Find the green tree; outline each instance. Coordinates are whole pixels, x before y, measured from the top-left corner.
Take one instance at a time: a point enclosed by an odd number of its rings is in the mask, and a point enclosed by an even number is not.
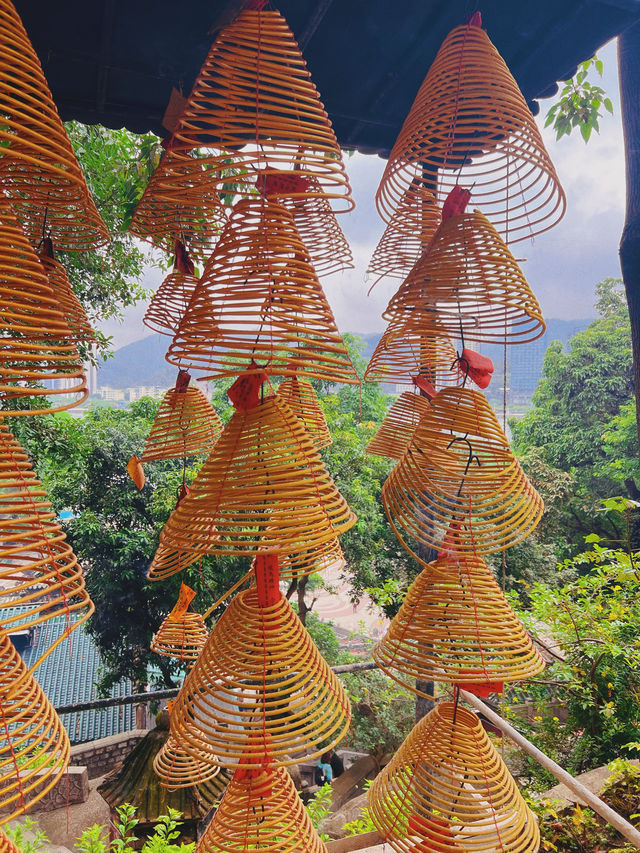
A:
[[[602,61],[596,55],[580,64],[574,77],[564,82],[557,101],[547,112],[545,127],[552,125],[555,131],[557,139],[570,135],[575,128],[579,129],[585,143],[589,141],[592,131],[599,133],[599,121],[603,114],[603,109],[613,115],[613,104],[602,87],[591,82],[590,75],[594,70],[601,79],[604,68]]]

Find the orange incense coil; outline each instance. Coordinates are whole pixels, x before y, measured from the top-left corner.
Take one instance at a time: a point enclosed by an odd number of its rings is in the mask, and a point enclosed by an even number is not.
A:
[[[368,274],[377,275],[378,279],[386,277],[405,278],[424,252],[440,224],[441,218],[440,210],[432,193],[416,184],[412,193],[406,192],[398,208],[394,213],[389,223],[375,249],[367,270]]]
[[[284,380],[279,386],[277,392],[278,396],[285,400],[300,420],[313,439],[315,446],[319,450],[332,444],[332,440],[324,414],[312,385],[307,381],[292,377]]]
[[[236,771],[227,788],[218,808],[197,847],[198,853],[242,853],[249,850],[261,850],[282,853],[326,853],[326,848],[315,829],[289,774],[283,767],[265,766],[246,771]]]
[[[486,217],[478,211],[452,216],[443,222],[426,251],[389,303],[383,315],[385,319],[412,328],[417,324],[432,321],[436,311],[438,327],[454,338],[463,334],[467,341],[510,344],[531,342],[544,334],[545,326],[539,305],[512,254]]]
[[[396,321],[390,323],[380,339],[369,361],[364,377],[365,381],[394,383],[411,383],[414,377],[418,375],[423,376],[433,387],[434,392],[443,385],[460,384],[464,378],[457,365],[457,355],[449,335],[439,324],[437,315],[430,311],[412,312],[407,311]]]
[[[421,87],[389,157],[376,197],[377,210],[386,222],[391,222],[397,209],[424,188],[433,191],[440,206],[454,185],[473,186],[474,202],[492,222],[509,243],[525,239],[549,229],[563,217],[566,205],[565,196],[532,115],[508,68],[484,31],[472,21],[451,31],[443,43]]]
[[[221,201],[218,189],[208,176],[205,160],[186,154],[176,160],[170,153],[172,141],[166,145],[166,151],[154,172],[137,206],[128,230],[140,239],[151,243],[166,253],[172,252],[176,241],[183,243],[195,259],[205,262],[212,252],[226,218],[226,210]]]
[[[49,619],[63,615],[67,616],[67,631],[62,633],[59,642],[93,613],[93,605],[86,590],[81,568],[56,519],[56,515],[47,499],[45,490],[33,471],[26,453],[12,435],[4,423],[0,422],[0,625],[7,630],[17,630],[37,625]],[[10,615],[8,609],[19,607]]]
[[[412,438],[421,418],[428,410],[430,405],[428,399],[422,395],[410,392],[404,392],[396,400],[389,409],[375,435],[366,448],[366,452],[394,459],[400,459],[404,453]]]
[[[21,853],[21,852],[15,843],[2,832],[0,830],[0,853]]]
[[[420,422],[404,455],[383,486],[382,498],[388,518],[400,542],[420,562],[424,563],[402,536],[406,533],[419,543],[454,552],[492,553],[510,547],[528,536],[537,526],[543,511],[543,502],[521,469],[485,397],[471,389],[447,388],[438,393]]]
[[[59,306],[69,326],[70,338],[77,344],[92,345],[96,340],[96,334],[90,323],[83,305],[73,291],[64,267],[54,256],[52,240],[46,238],[39,253],[39,257],[50,285],[58,301]]]
[[[350,724],[350,706],[342,685],[322,657],[286,599],[279,593],[276,583],[274,604],[259,605],[261,590],[249,587],[235,597],[214,627],[202,652],[186,679],[173,708],[172,731],[180,746],[199,760],[224,766],[252,767],[267,751],[277,763],[292,764],[300,761],[292,755],[316,756],[337,743],[346,733]]]
[[[160,784],[170,789],[188,787],[204,783],[217,776],[220,771],[220,767],[207,763],[198,761],[192,756],[183,751],[173,736],[169,734],[169,737],[154,758],[153,767],[160,780]]]
[[[2,415],[34,415],[59,411],[70,408],[87,398],[88,392],[81,362],[69,325],[60,306],[60,299],[51,286],[36,253],[29,244],[16,220],[6,196],[0,193],[0,326],[3,332],[0,338],[0,400],[6,400]],[[49,398],[53,407],[46,409],[31,409],[11,408],[9,401],[22,397]],[[31,384],[47,382],[47,387]],[[59,400],[63,394],[68,400]]]
[[[539,850],[540,837],[537,823],[503,761],[491,743],[477,716],[465,708],[442,701],[417,724],[391,761],[374,780],[369,793],[369,813],[377,829],[397,853],[413,853],[417,850],[447,853],[508,851],[512,853],[534,853]]]
[[[183,243],[176,240],[174,269],[164,280],[152,298],[143,321],[149,328],[161,334],[174,335],[185,312],[198,282],[193,263]]]
[[[191,661],[196,660],[205,644],[208,636],[202,615],[196,612],[188,612],[189,605],[195,595],[194,591],[182,582],[178,601],[158,630],[152,641],[151,650],[161,655],[177,658],[181,661]]]
[[[342,210],[351,210],[354,205],[339,145],[294,36],[279,11],[246,9],[231,24],[219,32],[201,69],[174,132],[167,160],[179,163],[195,149],[212,149],[201,160],[213,185],[222,192],[229,183],[236,192],[254,193],[258,175],[265,169],[301,172],[317,181],[318,189],[292,188],[285,182],[280,195],[300,199],[312,191],[337,202]],[[200,186],[194,186],[188,197],[196,199]]]
[[[180,572],[192,565],[201,559],[203,553],[191,551],[178,551],[159,545],[159,546],[147,572],[146,576],[149,581],[156,581],[163,580]]]
[[[300,376],[357,384],[359,380],[307,252],[299,236],[290,213],[283,205],[257,197],[238,201],[201,278],[166,356],[170,363],[195,370],[207,379],[231,376],[246,370],[272,375]]]
[[[31,675],[3,629],[0,633],[0,811],[0,826],[33,806],[57,783],[69,763],[70,745],[68,735],[55,711],[40,687]]]
[[[235,412],[195,480],[188,495],[179,502],[162,530],[160,541],[165,548],[177,551],[254,556],[259,550],[283,554],[318,547],[333,540],[355,524],[357,518],[349,509],[323,464],[311,438],[289,406],[277,396],[269,396],[260,404],[248,410]]]
[[[532,677],[544,670],[544,662],[534,647],[532,641],[485,563],[476,556],[445,557],[431,563],[412,583],[397,614],[393,619],[385,636],[374,649],[373,656],[379,667],[410,690],[420,693],[416,686],[416,679],[449,682],[461,684],[493,681],[514,682]]]
[[[222,431],[222,423],[215,410],[200,389],[190,385],[185,391],[177,391],[174,387],[165,393],[152,426],[140,460],[144,462],[186,457],[211,452]]]
[[[337,538],[314,548],[303,548],[294,552],[278,555],[279,575],[281,579],[289,581],[322,571],[329,568],[340,570],[345,567],[346,563],[339,540]],[[255,568],[255,558],[251,566]]]
[[[0,73],[3,81],[0,93],[0,113],[3,119],[0,131],[0,179],[4,190],[10,197],[32,243],[40,240],[43,234],[43,225],[59,247],[66,250],[78,250],[95,248],[109,241],[108,232],[97,211],[54,103],[39,60],[11,0],[0,0]]]

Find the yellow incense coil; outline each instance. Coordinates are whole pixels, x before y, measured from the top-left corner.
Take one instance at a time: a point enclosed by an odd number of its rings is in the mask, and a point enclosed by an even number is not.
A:
[[[202,784],[216,777],[220,772],[220,767],[204,762],[199,762],[192,756],[184,752],[171,734],[154,759],[153,767],[160,780],[160,784],[170,789],[182,788]]]
[[[15,843],[2,832],[0,830],[0,853],[21,853],[21,852]]]
[[[185,312],[199,279],[193,274],[178,271],[174,269],[163,281],[151,300],[142,322],[149,328],[158,333],[168,335],[174,335]]]
[[[280,579],[288,581],[296,579],[331,568],[338,572],[347,565],[338,538],[336,538],[326,543],[312,548],[303,548],[294,552],[278,555],[278,562]],[[255,558],[251,566],[255,568]]]
[[[96,334],[90,323],[83,305],[73,291],[65,270],[61,263],[54,258],[51,241],[45,241],[44,247],[39,254],[40,261],[63,314],[69,326],[70,338],[74,343],[88,345],[95,343],[96,339]]]
[[[282,853],[326,853],[326,848],[315,829],[287,771],[283,767],[259,767],[247,772],[237,771],[228,786],[218,808],[197,847],[198,853],[243,853],[248,850],[261,850]]]
[[[389,458],[400,459],[407,448],[422,417],[429,409],[429,402],[427,398],[419,394],[410,392],[404,392],[396,400],[388,410],[378,430],[366,448],[367,452]]]
[[[39,60],[13,4],[8,0],[0,0],[0,73],[3,81],[0,93],[0,112],[3,116],[0,131],[0,178],[4,190],[11,198],[17,213],[32,243],[39,242],[44,234],[52,236],[56,245],[65,250],[83,250],[95,248],[108,242],[109,234],[94,205],[71,145],[54,103]]]
[[[200,389],[191,385],[183,393],[173,388],[165,393],[152,426],[140,460],[144,462],[186,457],[211,452],[222,431],[222,423],[215,410]]]
[[[440,224],[441,218],[440,210],[432,193],[422,188],[417,184],[412,192],[405,193],[375,249],[367,270],[368,274],[378,276],[378,280],[386,277],[405,278],[424,252]]]
[[[191,551],[179,551],[159,545],[159,546],[147,572],[146,576],[149,581],[156,581],[163,580],[180,572],[192,565],[201,559],[203,552]]]
[[[214,627],[202,652],[186,679],[173,708],[172,731],[181,748],[199,760],[223,766],[251,767],[267,753],[279,764],[299,763],[298,755],[317,756],[344,737],[350,725],[350,705],[342,685],[323,659],[286,599],[279,593],[275,604],[260,607],[258,588],[249,588],[235,597]]]
[[[27,241],[4,194],[0,193],[0,325],[2,329],[0,340],[0,400],[6,401],[1,415],[34,415],[60,411],[81,403],[88,395],[81,359],[76,348],[74,337],[60,304],[60,299],[51,286],[38,257]],[[18,398],[49,399],[53,407],[44,409],[24,409],[19,407]]]
[[[354,525],[356,520],[327,471],[309,435],[288,405],[276,396],[270,396],[252,409],[235,412],[196,478],[189,494],[180,501],[162,530],[160,543],[168,550],[255,556],[258,551],[270,551],[280,554],[315,548],[331,541]]]
[[[389,157],[376,197],[377,210],[386,222],[391,222],[397,209],[425,189],[433,191],[440,206],[455,184],[472,187],[474,202],[509,242],[527,239],[550,228],[562,218],[566,205],[564,194],[533,117],[511,73],[484,30],[470,22],[451,31],[444,41],[418,93]]]
[[[385,636],[374,649],[373,658],[386,673],[409,689],[417,692],[416,679],[464,684],[491,681],[513,682],[533,677],[544,669],[544,662],[534,647],[532,641],[484,561],[474,556],[445,557],[429,564],[410,586],[399,611],[393,619]]]
[[[222,192],[229,183],[237,193],[254,193],[257,178],[264,169],[299,172],[316,180],[318,189],[301,188],[292,190],[285,182],[281,194],[291,198],[302,198],[315,191],[347,211],[354,206],[339,144],[292,32],[278,11],[244,9],[232,24],[219,32],[200,71],[174,132],[167,159],[180,165],[194,149],[202,149],[200,159],[213,186]],[[184,198],[197,199],[199,191],[206,194],[209,190],[195,181],[193,186],[181,191]],[[180,177],[172,182],[179,192]]]
[[[435,396],[427,413],[423,416],[405,453],[383,486],[382,498],[389,521],[403,546],[424,564],[413,546],[405,542],[405,533],[418,543],[454,552],[485,554],[500,551],[524,539],[536,528],[543,511],[543,502],[520,467],[485,397],[478,392],[465,388],[445,388]]]
[[[277,392],[278,396],[285,400],[313,438],[315,446],[319,450],[332,444],[332,440],[324,414],[312,385],[308,382],[297,377],[292,377],[284,380],[279,386]]]
[[[197,286],[167,354],[169,363],[192,369],[207,379],[236,375],[240,371],[324,379],[328,381],[358,384],[359,380],[324,293],[289,211],[282,205],[257,197],[238,201]]]
[[[392,299],[384,313],[385,319],[401,324],[409,322],[414,329],[416,323],[431,321],[436,313],[438,327],[455,338],[463,334],[466,341],[513,344],[530,342],[544,334],[545,326],[540,307],[514,257],[486,217],[478,211],[452,216],[441,225],[426,251]]]
[[[417,850],[459,853],[463,851],[525,853],[538,852],[540,840],[538,826],[503,761],[491,743],[477,716],[465,708],[443,701],[417,724],[391,761],[374,780],[369,793],[369,812],[375,826],[397,853],[413,853]]]
[[[409,384],[416,375],[421,375],[429,381],[435,391],[444,385],[461,384],[464,377],[456,363],[457,355],[447,331],[439,324],[437,314],[429,310],[418,310],[414,312],[406,311],[396,320],[390,323],[380,339],[369,361],[364,377],[365,381]]]
[[[170,613],[165,619],[152,640],[151,650],[161,655],[175,658],[181,661],[193,661],[197,659],[208,637],[208,633],[201,613],[188,612],[177,616]]]
[[[26,666],[4,630],[0,630],[0,826],[5,824],[37,803],[60,779],[69,762],[70,745],[68,735],[55,711],[36,681],[27,671]]]
[[[4,423],[0,422],[0,626],[11,631],[34,626],[54,617],[67,616],[67,628],[55,645],[93,613],[93,605],[86,590],[81,568],[60,527],[42,484],[36,477],[26,453],[10,432]]]

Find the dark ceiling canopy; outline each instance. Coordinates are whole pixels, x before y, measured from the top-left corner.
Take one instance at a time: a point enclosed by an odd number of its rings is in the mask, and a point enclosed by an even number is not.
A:
[[[163,135],[162,119],[174,86],[188,93],[207,52],[216,29],[244,6],[242,0],[187,0],[181,4],[146,0],[45,0],[16,0],[16,6],[40,58],[62,118]],[[277,5],[298,39],[342,146],[387,155],[427,71],[447,31],[463,22],[479,5],[461,0],[283,0]],[[591,56],[604,43],[640,19],[640,0],[488,0],[480,5],[484,25],[534,110],[533,99],[555,93],[555,82],[571,76],[579,62]]]

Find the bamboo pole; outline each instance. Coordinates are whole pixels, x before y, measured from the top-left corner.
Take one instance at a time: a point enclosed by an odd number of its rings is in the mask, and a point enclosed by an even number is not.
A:
[[[638,849],[640,849],[640,832],[630,823],[610,807],[591,791],[545,754],[501,717],[493,711],[480,699],[467,691],[461,690],[460,695],[462,699],[484,715],[506,735],[575,794]]]

